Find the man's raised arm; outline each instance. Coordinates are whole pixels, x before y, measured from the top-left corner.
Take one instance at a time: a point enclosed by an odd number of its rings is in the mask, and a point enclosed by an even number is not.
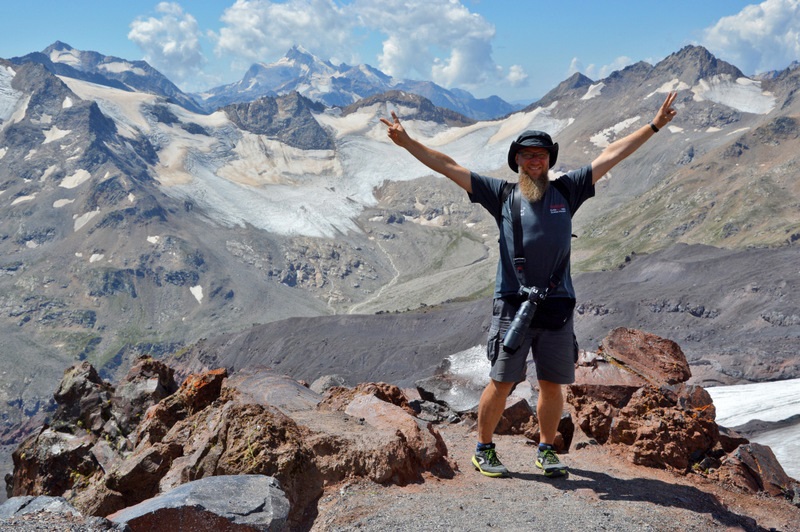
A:
[[[471,194],[471,175],[469,170],[459,165],[451,158],[445,154],[429,148],[410,137],[401,124],[396,114],[392,112],[392,122],[384,118],[379,119],[388,127],[388,136],[395,144],[405,149],[419,161],[432,170],[446,176],[466,191]]]
[[[593,183],[597,182],[612,168],[634,152],[659,130],[667,125],[678,112],[671,107],[678,92],[670,92],[661,106],[652,122],[642,127],[629,135],[610,144],[592,163],[592,175]]]

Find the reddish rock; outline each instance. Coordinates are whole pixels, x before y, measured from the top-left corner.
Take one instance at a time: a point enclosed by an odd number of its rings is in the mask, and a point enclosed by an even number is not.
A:
[[[201,374],[188,376],[180,387],[177,392],[150,408],[146,413],[145,418],[136,431],[135,441],[137,446],[143,442],[158,443],[175,423],[204,408],[219,397],[225,377],[227,377],[227,369],[218,369],[205,372]]]
[[[44,495],[59,496],[65,491],[73,487],[76,481],[93,474],[97,467],[91,453],[95,438],[89,433],[84,432],[79,435],[56,431],[49,428],[42,428],[22,442],[12,454],[14,472],[10,481],[10,496],[35,495]]]
[[[796,481],[787,475],[769,447],[756,443],[749,443],[740,446],[723,460],[720,468],[715,474],[716,478],[734,485],[739,488],[752,493],[765,492],[773,496],[788,496],[797,485]]]
[[[684,354],[675,343],[641,331],[619,328],[612,331],[603,341],[600,356],[584,355],[579,362],[576,384],[567,387],[567,399],[575,412],[575,425],[587,436],[602,444],[619,444],[631,461],[638,464],[681,471],[687,471],[692,464],[700,461],[718,445],[719,430],[715,422],[715,410],[709,394],[701,387],[682,384],[691,376]]]
[[[496,434],[523,434],[535,432],[538,425],[533,411],[528,401],[522,398],[510,396],[507,400],[503,414],[495,430]]]
[[[251,403],[274,406],[287,414],[297,411],[314,409],[323,397],[295,380],[265,368],[247,369],[230,376],[224,383],[223,387],[237,390],[236,400],[245,403]]]
[[[174,377],[175,371],[163,363],[148,356],[137,358],[125,377],[116,388],[111,400],[115,419],[121,433],[128,434],[135,430],[148,408],[176,392],[178,387]],[[111,427],[107,427],[103,429],[108,432]]]
[[[680,347],[672,341],[643,331],[619,327],[611,331],[601,343],[601,354],[608,359],[612,359],[636,375],[646,379],[653,384],[659,383],[674,384],[685,382],[692,376],[689,365]]]
[[[383,383],[363,383],[353,388],[349,388],[337,386],[332,387],[327,390],[324,398],[317,407],[321,410],[344,410],[349,403],[356,397],[360,395],[372,395],[383,401],[399,406],[409,414],[414,416],[415,412],[410,406],[407,398],[401,389],[394,385]]]

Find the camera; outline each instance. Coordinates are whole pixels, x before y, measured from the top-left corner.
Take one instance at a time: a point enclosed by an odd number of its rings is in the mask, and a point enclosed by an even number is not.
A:
[[[540,290],[536,287],[520,287],[520,295],[527,296],[517,311],[512,322],[506,332],[503,339],[503,349],[507,352],[511,352],[515,351],[520,347],[526,331],[530,326],[539,301],[544,299],[548,292]]]

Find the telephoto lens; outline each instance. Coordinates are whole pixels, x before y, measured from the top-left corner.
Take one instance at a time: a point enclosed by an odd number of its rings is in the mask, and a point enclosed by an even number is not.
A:
[[[536,304],[529,299],[522,304],[516,314],[503,339],[503,347],[506,352],[512,352],[517,350],[521,344],[526,330],[530,327],[531,322],[536,309]]]

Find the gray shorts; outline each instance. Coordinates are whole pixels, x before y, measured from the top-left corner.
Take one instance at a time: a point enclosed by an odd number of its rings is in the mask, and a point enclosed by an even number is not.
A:
[[[561,329],[555,330],[532,328],[526,332],[523,342],[517,350],[511,353],[505,351],[502,344],[504,335],[515,315],[517,307],[501,299],[495,299],[493,305],[493,314],[487,342],[487,357],[491,364],[490,378],[500,382],[521,382],[526,379],[528,353],[530,352],[536,368],[537,379],[562,384],[572,384],[575,378],[575,365],[578,353],[578,347],[574,332],[574,321],[572,316]]]

